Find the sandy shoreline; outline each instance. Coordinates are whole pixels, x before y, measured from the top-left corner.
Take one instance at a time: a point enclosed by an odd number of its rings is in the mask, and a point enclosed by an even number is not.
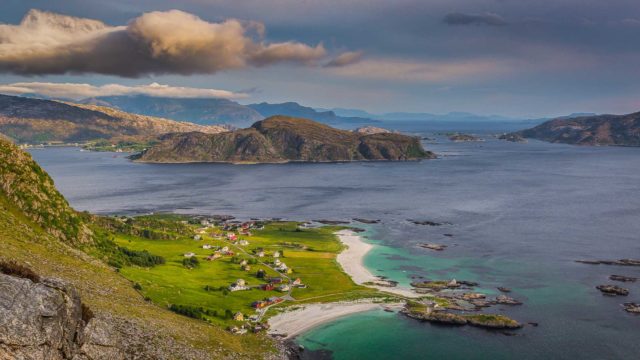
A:
[[[364,242],[358,234],[350,230],[343,230],[336,233],[341,242],[349,247],[337,255],[337,260],[344,270],[353,280],[357,284],[362,285],[368,282],[384,282],[369,271],[364,265],[364,257],[373,249],[373,245]],[[410,288],[378,286],[365,284],[364,286],[375,288],[381,291],[412,298],[423,296],[414,292]]]
[[[381,304],[370,302],[335,302],[337,303],[313,304],[303,305],[303,308],[281,313],[269,319],[269,323],[270,327],[269,334],[274,335],[278,335],[285,339],[289,339],[318,326],[348,315],[369,311],[382,308]]]
[[[308,304],[299,309],[283,312],[269,319],[270,328],[269,334],[278,335],[285,339],[289,339],[320,325],[348,315],[383,308],[383,304],[362,300],[360,301],[317,304]],[[337,260],[343,269],[353,280],[357,284],[375,288],[382,291],[406,297],[419,297],[420,295],[407,288],[379,286],[364,284],[370,282],[382,282],[379,278],[371,273],[364,265],[363,260],[367,253],[372,250],[374,246],[363,241],[359,235],[349,230],[343,230],[336,233],[341,242],[348,247],[338,255]],[[384,307],[397,307],[398,305],[384,304]]]

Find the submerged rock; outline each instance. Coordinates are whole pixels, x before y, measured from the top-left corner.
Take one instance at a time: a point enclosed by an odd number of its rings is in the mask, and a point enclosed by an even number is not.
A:
[[[621,259],[617,260],[576,260],[576,262],[580,263],[596,265],[602,264],[605,265],[611,265],[634,266],[640,266],[640,260],[636,259]]]
[[[511,289],[506,287],[497,287],[498,290],[502,292],[507,293],[511,292]]]
[[[636,314],[640,314],[640,304],[629,302],[631,303],[627,303],[623,304],[625,311]]]
[[[496,298],[496,302],[497,304],[508,305],[520,305],[523,303],[513,298],[509,297],[505,295],[500,295]]]
[[[354,218],[353,220],[361,223],[368,224],[376,224],[381,222],[381,220],[377,219],[374,220],[361,218]]]
[[[610,280],[624,282],[633,282],[637,281],[637,278],[620,275],[611,275],[609,278]]]
[[[629,290],[615,285],[598,285],[600,286],[595,287],[603,293],[603,294],[615,296],[619,295],[622,296],[626,296],[629,294]]]
[[[436,251],[441,251],[448,247],[446,246],[448,245],[429,243],[419,244],[420,247]]]

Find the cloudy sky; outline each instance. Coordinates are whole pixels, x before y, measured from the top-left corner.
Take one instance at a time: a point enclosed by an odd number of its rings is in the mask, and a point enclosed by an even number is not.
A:
[[[297,101],[310,106],[358,108],[374,112],[419,111],[438,113],[457,111],[525,117],[552,116],[575,112],[622,113],[640,110],[640,2],[636,0],[328,0],[247,0],[237,1],[191,0],[176,1],[164,0],[86,0],[50,1],[4,0],[0,14],[0,93],[59,93],[71,98],[104,94],[148,94],[158,96],[228,97],[243,103]]]

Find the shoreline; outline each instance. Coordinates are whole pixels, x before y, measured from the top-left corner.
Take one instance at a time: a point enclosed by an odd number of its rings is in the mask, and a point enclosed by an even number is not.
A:
[[[274,337],[278,337],[283,340],[291,340],[299,335],[319,326],[336,320],[343,317],[359,313],[366,312],[378,309],[383,310],[383,305],[388,308],[392,304],[375,303],[371,301],[361,301],[359,302],[345,302],[321,303],[302,305],[302,308],[286,311],[274,316],[269,319],[270,330],[267,332]]]
[[[401,307],[401,303],[392,304],[386,303],[376,303],[371,300],[362,300],[358,301],[308,304],[290,311],[285,311],[269,319],[270,330],[268,332],[271,336],[278,337],[283,340],[289,340],[318,326],[349,315],[375,310]],[[410,289],[398,287],[378,286],[364,283],[374,282],[385,283],[382,279],[372,274],[364,265],[364,257],[373,249],[374,245],[364,242],[358,234],[350,230],[342,230],[335,233],[338,238],[347,248],[339,253],[336,259],[344,271],[357,284],[407,298],[415,298],[423,296],[414,292]]]
[[[416,298],[424,296],[415,292],[408,288],[393,286],[394,287],[366,284],[371,282],[378,283],[385,283],[385,281],[372,273],[364,266],[364,258],[374,247],[374,245],[364,242],[358,234],[350,230],[342,230],[335,233],[343,244],[348,247],[338,255],[336,259],[343,269],[353,280],[356,284],[376,289],[380,291],[409,298]]]

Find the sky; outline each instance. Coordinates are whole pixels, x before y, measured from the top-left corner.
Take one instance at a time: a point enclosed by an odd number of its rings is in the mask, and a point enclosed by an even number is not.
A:
[[[625,113],[640,111],[640,2],[636,0],[323,0],[245,0],[239,1],[193,0],[172,1],[168,0],[81,0],[53,1],[3,0],[0,16],[0,92],[19,94],[34,92],[47,94],[58,93],[70,98],[103,95],[149,94],[153,96],[200,97],[226,97],[243,103],[296,101],[309,106],[325,108],[356,108],[378,113],[398,111],[441,113],[460,111],[516,117],[548,117],[576,112]]]

